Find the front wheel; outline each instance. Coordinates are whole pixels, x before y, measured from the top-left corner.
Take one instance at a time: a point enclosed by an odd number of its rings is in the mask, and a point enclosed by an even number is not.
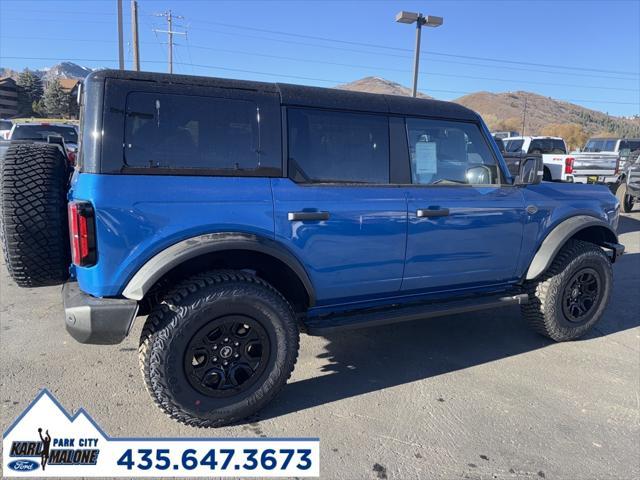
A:
[[[633,209],[634,201],[633,197],[627,194],[627,187],[626,183],[621,183],[616,190],[616,196],[620,202],[621,210],[625,213],[629,213]]]
[[[157,405],[173,419],[192,426],[203,427],[219,427],[244,418],[256,412],[271,400],[285,384],[294,367],[298,355],[299,334],[295,317],[290,305],[275,289],[257,277],[240,271],[214,271],[191,277],[173,289],[149,315],[140,339],[139,356],[141,369],[147,389]]]
[[[556,341],[565,341],[575,339],[583,335],[599,321],[603,314],[609,300],[613,282],[611,262],[601,248],[591,243],[571,239],[559,252],[547,272],[538,280],[530,282],[526,285],[530,302],[521,306],[524,317],[535,331]]]

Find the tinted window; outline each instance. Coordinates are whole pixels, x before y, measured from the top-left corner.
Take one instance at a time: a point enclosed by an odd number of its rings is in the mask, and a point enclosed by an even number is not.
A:
[[[12,123],[11,121],[1,120],[0,121],[0,130],[9,130],[11,129],[13,124]]]
[[[597,139],[593,139],[588,141],[585,147],[584,152],[601,152],[614,151],[615,147],[616,140]]]
[[[628,149],[633,152],[633,151],[638,150],[640,149],[640,140],[622,140],[620,143],[619,150]]]
[[[299,182],[336,182],[389,183],[389,137],[387,117],[373,115],[305,109],[288,109],[288,132],[290,177]]]
[[[531,142],[528,153],[555,154],[562,154],[566,153],[566,149],[563,141],[558,139],[533,139]]]
[[[500,183],[496,161],[479,129],[475,124],[435,120],[407,118],[407,132],[411,162],[412,182],[420,184],[472,183],[477,184],[493,184]]]
[[[12,134],[12,139],[17,140],[31,140],[46,141],[48,136],[62,136],[66,143],[77,143],[78,139],[77,131],[74,127],[70,126],[40,125],[17,125]]]
[[[259,143],[259,110],[254,102],[207,97],[133,92],[127,96],[125,130],[124,163],[130,167],[226,170],[234,172],[245,170],[253,171],[260,168]]]
[[[521,153],[524,141],[524,140],[520,139],[518,140],[507,140],[505,143],[505,150],[510,153]]]

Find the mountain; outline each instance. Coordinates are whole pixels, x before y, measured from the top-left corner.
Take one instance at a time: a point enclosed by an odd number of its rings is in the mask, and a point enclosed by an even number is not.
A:
[[[83,79],[94,70],[71,62],[62,62],[51,67],[38,70],[39,69],[32,69],[31,71],[38,76],[44,79],[49,80],[55,78],[62,78]],[[9,68],[4,68],[0,67],[0,78],[5,77],[9,77],[17,79],[20,72]]]
[[[610,132],[622,136],[640,136],[640,119],[611,116],[606,113],[586,108],[578,105],[529,92],[521,91],[500,93],[478,92],[461,97],[453,101],[480,113],[490,126],[499,128],[522,130],[522,119],[526,100],[526,114],[525,133],[530,134],[540,133],[543,128],[551,124],[566,124],[571,123],[579,125],[589,135],[605,132]]]
[[[57,78],[62,78],[83,79],[94,70],[90,68],[78,65],[72,62],[63,62],[47,69],[41,70],[42,76],[48,79]]]
[[[360,91],[364,92],[385,94],[392,95],[410,96],[412,90],[398,83],[379,77],[369,76],[356,81],[336,86],[335,88],[353,91]],[[431,97],[422,93],[418,92],[417,96],[420,98],[431,99]]]
[[[543,129],[552,125],[563,124],[577,124],[586,136],[608,132],[615,135],[631,137],[640,137],[640,118],[618,117],[567,102],[523,91],[498,93],[478,92],[452,100],[479,113],[492,130],[514,130],[521,131],[525,100],[527,104],[525,134],[541,134]],[[410,95],[412,90],[397,83],[378,77],[367,77],[335,87],[348,90],[397,95]],[[432,98],[427,95],[418,93],[419,98]]]

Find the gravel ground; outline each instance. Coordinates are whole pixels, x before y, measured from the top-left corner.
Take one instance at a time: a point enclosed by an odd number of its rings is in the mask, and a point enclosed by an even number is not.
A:
[[[615,287],[612,301],[601,323],[583,340],[557,345],[531,332],[523,323],[516,307],[345,333],[327,338],[302,336],[300,357],[294,375],[280,396],[249,423],[216,430],[201,430],[183,426],[165,417],[150,401],[138,371],[136,349],[142,321],[137,322],[130,337],[116,346],[87,346],[76,343],[64,330],[59,288],[20,290],[9,279],[3,264],[0,268],[0,426],[4,431],[43,386],[48,388],[71,411],[83,406],[110,436],[316,436],[321,438],[321,472],[323,478],[421,479],[459,478],[640,479],[640,319],[636,302],[640,291],[640,211],[621,218],[620,233],[627,252],[614,267]]]

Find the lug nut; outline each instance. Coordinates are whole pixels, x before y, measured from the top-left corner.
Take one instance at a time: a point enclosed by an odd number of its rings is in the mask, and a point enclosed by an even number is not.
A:
[[[224,340],[225,343],[229,341],[229,338],[225,337]]]
[[[239,342],[235,341],[237,342],[234,342],[234,346],[237,346],[235,347],[239,346]]]
[[[213,357],[213,362],[217,362],[218,360],[218,358],[217,357]]]
[[[228,365],[228,362],[226,361],[224,361],[223,364],[223,365],[227,366],[225,365]]]
[[[239,358],[239,354],[237,352],[234,356],[234,358]]]
[[[216,346],[215,344],[213,347],[214,350],[217,350],[218,348],[217,344]]]

